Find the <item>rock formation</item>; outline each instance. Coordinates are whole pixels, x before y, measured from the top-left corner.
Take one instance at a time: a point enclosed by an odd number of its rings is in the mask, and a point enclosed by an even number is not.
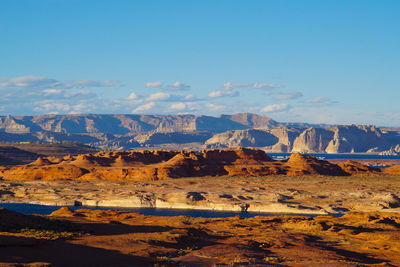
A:
[[[278,123],[267,117],[248,113],[241,113],[232,115],[222,115],[218,117],[186,115],[134,115],[122,114],[108,115],[92,114],[70,115],[51,115],[29,116],[0,116],[0,130],[9,133],[30,133],[40,131],[44,131],[62,133],[103,133],[114,134],[141,133],[150,131],[163,132],[184,132],[195,131],[222,132],[229,130],[257,128],[265,128],[267,129],[276,127]]]
[[[299,136],[303,129],[301,128],[289,128],[284,126],[280,126],[273,129],[269,130],[269,134],[270,133],[278,138],[278,142],[270,146],[267,146],[263,148],[266,151],[268,151],[272,153],[288,153],[292,151],[294,140]]]
[[[27,165],[0,167],[0,174],[3,179],[20,180],[40,179],[47,180],[72,179],[89,180],[97,179],[108,180],[154,180],[185,177],[219,176],[223,175],[234,176],[296,175],[323,175],[342,176],[363,173],[379,173],[381,169],[377,169],[352,162],[336,165],[314,157],[300,154],[293,154],[287,161],[277,161],[270,158],[261,150],[241,148],[233,150],[210,150],[199,153],[180,151],[132,151],[110,152],[103,151],[95,154],[85,154],[77,156],[39,158],[35,161]],[[389,168],[388,173],[395,173],[397,168]]]
[[[381,173],[381,169],[375,168],[368,166],[362,164],[352,160],[349,160],[344,163],[339,163],[338,166],[347,173],[352,174],[350,175],[363,174],[372,174]]]
[[[69,154],[76,155],[86,153],[96,152],[97,150],[92,147],[76,143],[66,142],[62,143],[53,143],[49,144],[33,143],[11,144],[0,144],[0,165],[11,165],[26,164],[34,161],[40,157],[44,157],[48,156],[53,157],[62,157]]]
[[[142,115],[114,114],[106,115],[92,114],[70,115],[12,116],[0,117],[0,141],[7,142],[46,142],[75,141],[101,149],[118,150],[136,149],[142,147],[164,148],[171,149],[234,148],[242,146],[248,146],[262,148],[267,152],[276,153],[286,152],[329,153],[381,153],[387,155],[397,155],[396,146],[400,145],[400,130],[395,128],[380,128],[370,125],[313,125],[302,123],[279,123],[267,117],[249,113],[240,113],[231,115],[222,115],[217,117],[188,115]]]
[[[325,150],[328,153],[356,153],[373,151],[380,148],[380,149],[388,147],[387,141],[383,137],[383,135],[380,129],[372,125],[351,125],[349,126],[336,126],[329,129],[334,133],[333,139],[331,140]]]
[[[207,148],[233,148],[241,146],[256,147],[261,148],[265,151],[271,153],[293,153],[297,152],[306,153],[363,153],[384,151],[392,146],[385,154],[397,155],[396,147],[400,142],[400,134],[396,132],[385,133],[380,129],[373,126],[363,125],[338,126],[323,128],[309,127],[311,128],[299,128],[287,127],[281,125],[273,129],[245,130],[233,130],[222,133],[216,134],[205,142],[204,146]]]
[[[333,132],[320,128],[315,128],[311,127],[302,132],[295,140],[293,144],[292,152],[313,153],[324,153],[326,148],[334,135]]]
[[[396,144],[398,145],[392,147],[389,149],[385,151],[380,152],[379,155],[391,156],[395,156],[400,155],[400,144]]]
[[[228,131],[223,133],[214,135],[212,138],[208,139],[205,143],[206,148],[226,148],[249,147],[261,147],[270,146],[278,142],[278,138],[271,134],[265,131],[259,130],[234,130]]]
[[[160,132],[150,132],[136,135],[133,139],[138,143],[143,146],[149,145],[172,144],[170,143],[180,144],[197,142],[204,143],[208,139],[212,137],[212,134],[208,132],[170,132],[166,133]]]

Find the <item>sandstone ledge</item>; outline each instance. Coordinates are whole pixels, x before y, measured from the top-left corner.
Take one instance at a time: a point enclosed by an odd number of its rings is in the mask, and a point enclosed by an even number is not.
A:
[[[374,211],[400,211],[400,179],[397,175],[359,176],[355,175],[342,177],[326,176],[283,176],[249,177],[243,178],[226,176],[210,178],[204,177],[175,179],[152,181],[132,181],[128,182],[114,181],[99,181],[95,180],[87,181],[0,181],[0,201],[39,204],[59,206],[72,206],[76,205],[110,207],[194,209],[230,211],[241,211],[243,206],[248,205],[248,212],[283,213],[316,214],[336,214],[357,211],[369,212]]]

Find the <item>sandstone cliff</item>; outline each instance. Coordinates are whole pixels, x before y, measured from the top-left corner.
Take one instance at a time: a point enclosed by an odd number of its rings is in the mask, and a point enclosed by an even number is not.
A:
[[[181,132],[196,131],[223,132],[228,130],[258,128],[271,128],[276,127],[278,123],[267,117],[254,114],[244,113],[230,115],[222,115],[218,117],[187,115],[149,115],[113,114],[108,115],[94,114],[66,115],[15,116],[0,116],[0,131],[11,133],[27,133],[39,131],[45,131],[61,133],[103,133],[114,134],[141,133],[150,131],[161,132]]]
[[[293,153],[297,152],[308,153],[366,153],[373,152],[375,153],[389,149],[388,153],[392,154],[396,153],[396,147],[400,142],[400,134],[390,133],[385,133],[375,126],[361,125],[352,125],[348,126],[337,126],[325,128],[319,128],[311,127],[306,129],[298,128],[289,128],[284,126],[280,126],[273,129],[261,130],[239,130],[229,131],[215,135],[204,143],[206,148],[221,148],[247,146],[262,148],[265,152],[276,153],[284,152]]]
[[[293,144],[292,152],[313,153],[324,153],[329,143],[333,137],[333,132],[325,129],[319,128],[308,128],[299,135],[295,140]]]
[[[209,132],[172,132],[168,133],[158,132],[152,132],[146,133],[136,135],[133,139],[141,145],[167,144],[176,143],[174,144],[193,143],[193,142],[204,143],[208,139],[212,137],[212,134]]]
[[[380,152],[379,155],[393,156],[400,155],[400,146],[398,143],[396,146],[392,146],[390,149]]]
[[[383,135],[380,129],[372,125],[351,125],[349,126],[335,126],[329,129],[331,131],[334,133],[333,139],[329,143],[325,150],[328,153],[344,153],[365,152],[383,149],[387,148],[388,144]]]
[[[267,131],[278,138],[278,142],[270,146],[267,146],[263,148],[265,151],[273,153],[282,153],[291,152],[293,147],[293,144],[295,140],[303,130],[302,128],[289,128],[284,126],[280,126],[278,127]]]
[[[205,143],[206,148],[226,148],[249,147],[259,147],[270,146],[278,142],[278,138],[275,136],[265,131],[259,130],[235,130],[229,131],[219,134],[214,135],[212,138],[208,139]]]
[[[400,130],[392,128],[382,129],[369,125],[337,125],[337,126],[279,123],[267,117],[249,113],[240,113],[231,115],[222,115],[218,117],[187,115],[129,115],[125,114],[105,115],[98,114],[66,115],[16,116],[0,117],[0,141],[7,142],[48,142],[75,141],[102,149],[119,150],[133,149],[143,147],[178,149],[228,148],[244,146],[263,148],[267,152],[341,153],[379,153],[397,155],[396,146],[400,145]]]

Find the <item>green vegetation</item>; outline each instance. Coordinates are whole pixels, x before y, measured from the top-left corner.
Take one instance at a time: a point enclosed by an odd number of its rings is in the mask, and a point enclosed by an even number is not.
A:
[[[70,222],[56,219],[49,219],[35,216],[31,216],[29,219],[24,221],[11,223],[9,222],[0,222],[0,231],[3,232],[19,233],[30,237],[50,239],[52,240],[63,239],[67,239],[85,234],[85,232],[80,229],[80,227]]]
[[[60,232],[52,230],[41,230],[29,228],[24,228],[19,231],[19,233],[20,233],[27,236],[32,237],[48,239],[52,240],[65,239],[69,239],[74,237],[79,236],[83,233],[79,232],[68,232],[64,231]]]
[[[264,261],[270,263],[280,263],[289,261],[293,261],[293,260],[283,257],[269,256],[264,258]]]
[[[180,256],[182,256],[192,252],[193,250],[197,250],[199,248],[195,246],[189,247],[189,246],[185,248],[180,248],[177,253]]]

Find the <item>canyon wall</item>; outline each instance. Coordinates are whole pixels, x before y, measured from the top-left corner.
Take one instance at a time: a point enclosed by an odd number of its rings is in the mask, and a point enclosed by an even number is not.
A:
[[[53,143],[65,141],[77,142],[101,149],[118,150],[145,148],[188,149],[213,149],[247,147],[257,147],[271,153],[289,153],[293,152],[312,153],[378,153],[386,155],[395,155],[400,154],[400,130],[379,128],[372,125],[314,125],[303,123],[279,123],[268,117],[249,113],[240,113],[231,115],[221,115],[217,117],[188,115],[143,115],[111,114],[107,115],[95,114],[71,115],[11,116],[0,116],[0,142],[14,143],[19,142],[36,142]]]

